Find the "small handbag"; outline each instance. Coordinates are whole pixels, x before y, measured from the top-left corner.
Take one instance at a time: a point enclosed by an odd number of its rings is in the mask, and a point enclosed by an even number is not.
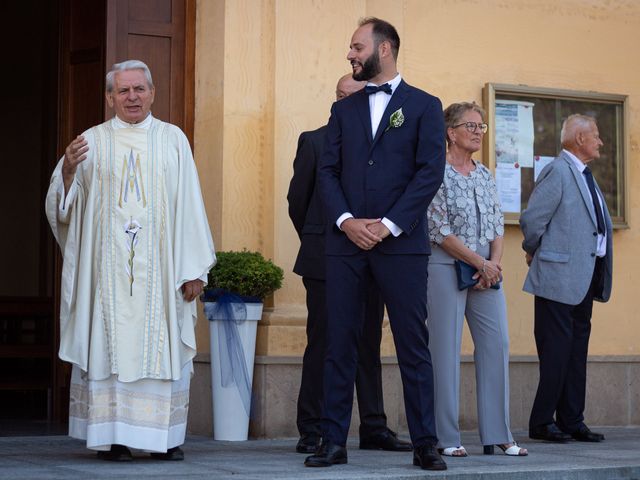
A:
[[[472,277],[477,273],[477,269],[471,265],[463,261],[459,260],[455,260],[454,263],[458,283],[458,287],[459,291],[472,287],[477,284],[479,280]],[[499,282],[489,288],[496,289],[500,289],[500,282]]]

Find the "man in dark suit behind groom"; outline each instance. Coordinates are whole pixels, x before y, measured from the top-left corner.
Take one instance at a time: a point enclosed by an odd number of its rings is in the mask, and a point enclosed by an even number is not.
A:
[[[562,443],[572,438],[579,441],[598,442],[604,440],[604,435],[591,431],[584,422],[587,360],[593,301],[607,302],[610,296],[612,284],[612,223],[603,194],[593,176],[588,164],[600,157],[601,141],[595,119],[586,115],[573,114],[564,121],[561,132],[562,153],[543,169],[537,180],[526,210],[521,214],[520,224],[524,237],[523,244],[529,269],[523,289],[535,296],[534,315],[534,333],[539,359],[540,378],[529,422],[529,438]]]
[[[320,190],[329,222],[326,235],[326,274],[328,317],[328,330],[324,372],[323,440],[318,452],[304,460],[307,467],[323,467],[347,462],[346,443],[350,421],[357,364],[357,343],[362,330],[373,327],[365,324],[364,307],[368,285],[372,282],[378,287],[388,311],[402,379],[407,420],[414,449],[414,464],[426,469],[445,470],[446,465],[435,449],[437,441],[434,416],[433,375],[425,322],[427,315],[427,266],[430,250],[425,224],[426,210],[442,181],[445,159],[443,114],[441,103],[437,98],[406,84],[397,72],[396,63],[400,40],[395,28],[383,20],[369,18],[362,20],[352,37],[348,59],[352,66],[354,79],[370,82],[364,89],[333,105],[327,129],[327,141],[318,172]]]
[[[304,352],[301,383],[298,399],[296,422],[300,437],[295,450],[300,453],[314,453],[320,444],[323,389],[323,373],[327,319],[324,234],[327,221],[317,187],[316,170],[325,145],[326,125],[316,130],[300,134],[294,166],[294,173],[288,190],[289,215],[300,238],[301,244],[293,271],[303,277],[303,283],[306,290],[307,318],[307,345]],[[376,288],[371,288],[367,294],[365,318],[370,319],[370,328],[365,329],[358,345],[358,366],[355,380],[360,418],[360,448],[396,451],[410,451],[412,447],[410,443],[399,439],[388,427],[383,405],[380,353],[381,331],[384,312],[384,305]],[[366,82],[354,80],[349,73],[339,79],[336,89],[336,98],[340,100],[363,88]]]

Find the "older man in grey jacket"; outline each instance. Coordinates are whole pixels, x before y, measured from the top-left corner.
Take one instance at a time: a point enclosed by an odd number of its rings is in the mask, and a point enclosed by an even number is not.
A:
[[[593,300],[605,302],[610,298],[612,279],[612,225],[605,200],[587,165],[600,156],[599,149],[603,145],[594,118],[582,115],[571,115],[564,122],[561,133],[562,153],[540,173],[526,210],[521,214],[520,225],[524,235],[523,247],[530,268],[523,289],[535,295],[535,338],[540,364],[540,379],[529,422],[529,436],[534,439],[563,442],[572,438],[579,441],[600,442],[605,436],[591,431],[584,423],[587,357]]]

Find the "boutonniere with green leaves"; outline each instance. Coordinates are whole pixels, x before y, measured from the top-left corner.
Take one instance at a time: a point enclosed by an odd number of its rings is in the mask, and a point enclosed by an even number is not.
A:
[[[385,132],[392,128],[399,128],[404,122],[404,118],[405,120],[402,110],[402,108],[399,109],[392,113],[389,119],[389,124],[385,130]]]

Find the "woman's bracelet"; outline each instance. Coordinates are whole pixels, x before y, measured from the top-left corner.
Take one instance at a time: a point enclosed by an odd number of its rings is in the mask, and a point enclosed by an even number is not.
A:
[[[487,259],[483,258],[483,262],[481,270],[482,273],[486,273],[485,267],[486,265],[486,260]]]

